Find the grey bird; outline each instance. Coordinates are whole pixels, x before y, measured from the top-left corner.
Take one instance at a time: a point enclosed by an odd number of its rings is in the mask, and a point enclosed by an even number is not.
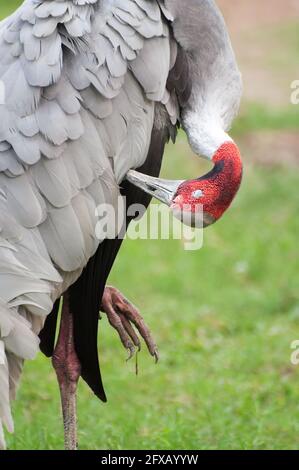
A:
[[[101,400],[106,400],[100,374],[97,350],[97,338],[99,310],[105,311],[124,344],[131,352],[140,345],[133,324],[143,337],[151,354],[157,358],[156,346],[138,311],[113,287],[106,286],[106,280],[121,244],[113,215],[109,220],[110,232],[97,230],[97,208],[105,203],[117,210],[120,195],[125,196],[127,206],[137,201],[147,206],[152,196],[167,204],[176,216],[183,220],[186,212],[192,212],[192,225],[197,225],[196,212],[199,203],[203,209],[200,224],[207,226],[219,219],[232,201],[240,185],[242,169],[238,148],[227,133],[238,110],[242,89],[241,79],[224,21],[213,0],[26,0],[14,14],[0,23],[0,447],[5,448],[3,425],[11,433],[14,429],[11,408],[20,379],[24,360],[34,358],[40,349],[53,360],[61,392],[66,449],[76,449],[76,391],[78,379],[82,377]],[[171,181],[158,179],[165,144],[170,138],[174,140],[180,124],[184,129],[194,152],[214,162],[214,169],[206,175],[189,181]],[[55,345],[59,304],[63,294],[59,337]],[[133,217],[125,216],[123,222],[126,229]]]

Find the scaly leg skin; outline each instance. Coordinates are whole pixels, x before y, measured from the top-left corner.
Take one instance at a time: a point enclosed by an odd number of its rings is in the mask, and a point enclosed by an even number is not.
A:
[[[81,366],[75,350],[74,342],[73,321],[73,316],[69,308],[69,304],[68,293],[63,297],[63,303],[59,336],[52,359],[53,366],[56,372],[60,390],[64,427],[65,450],[77,450],[77,426],[76,403],[76,395],[78,382],[81,371]]]
[[[145,323],[137,308],[134,306],[124,297],[122,293],[112,286],[106,286],[102,300],[101,309],[107,316],[110,324],[118,333],[123,345],[129,352],[128,360],[133,356],[136,348],[140,351],[141,345],[138,335],[134,329],[134,326],[139,333],[144,340],[150,353],[154,358],[157,363],[159,356],[157,347],[149,329]]]

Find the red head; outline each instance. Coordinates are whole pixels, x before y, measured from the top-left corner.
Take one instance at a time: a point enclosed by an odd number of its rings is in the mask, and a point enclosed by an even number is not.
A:
[[[182,220],[191,215],[192,225],[199,225],[196,221],[198,216],[198,218],[204,226],[210,225],[218,220],[228,208],[232,202],[240,186],[242,175],[242,164],[239,149],[233,142],[229,141],[222,144],[212,159],[215,165],[213,169],[207,174],[197,179],[184,181],[178,188],[172,200],[171,207],[175,216]]]
[[[210,225],[218,220],[229,207],[239,188],[242,177],[242,164],[239,150],[235,144],[231,141],[223,143],[213,157],[214,167],[209,173],[197,179],[183,181],[165,180],[148,176],[132,170],[128,172],[126,178],[133,184],[162,202],[170,206],[175,217],[179,219],[185,224],[200,228]]]

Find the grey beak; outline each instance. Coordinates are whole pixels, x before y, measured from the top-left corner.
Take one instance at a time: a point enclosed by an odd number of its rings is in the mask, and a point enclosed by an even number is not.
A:
[[[125,178],[131,183],[150,195],[169,206],[171,203],[179,187],[185,180],[168,180],[152,177],[133,170],[129,170]]]

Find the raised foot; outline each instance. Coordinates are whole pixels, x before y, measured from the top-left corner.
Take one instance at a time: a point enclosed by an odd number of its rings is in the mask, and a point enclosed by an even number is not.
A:
[[[150,353],[155,359],[157,363],[159,357],[158,350],[154,340],[149,329],[145,323],[137,308],[130,303],[123,295],[122,293],[112,286],[106,286],[102,300],[101,309],[107,316],[110,324],[118,333],[123,345],[129,352],[128,360],[135,354],[135,347],[139,350],[141,349],[141,344],[137,333],[134,328],[134,326],[144,340]]]

